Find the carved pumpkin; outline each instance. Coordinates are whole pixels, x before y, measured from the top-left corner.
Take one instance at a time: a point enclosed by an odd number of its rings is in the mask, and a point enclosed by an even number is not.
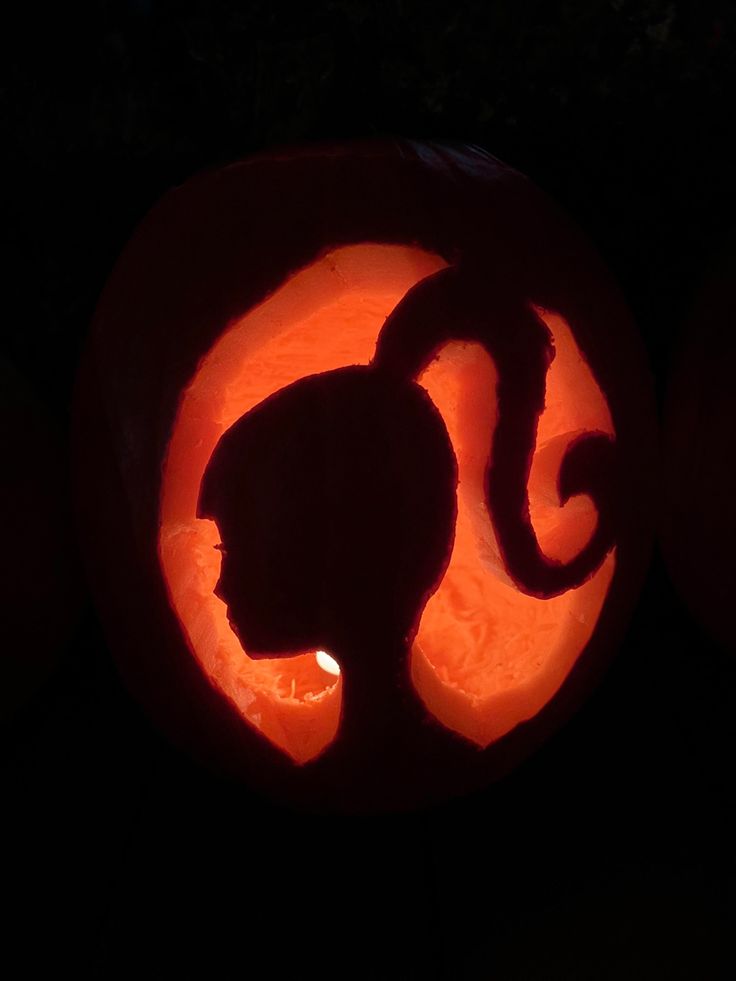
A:
[[[676,587],[696,617],[726,649],[736,650],[730,615],[730,604],[736,582],[733,559],[736,537],[733,504],[736,491],[733,462],[736,447],[731,370],[736,348],[732,299],[736,277],[736,255],[722,258],[705,282],[683,327],[671,366],[663,426],[663,480],[661,490],[660,534],[665,561]]]
[[[129,684],[170,733],[198,756],[281,798],[316,808],[379,809],[411,806],[477,787],[507,771],[543,740],[584,697],[617,644],[640,585],[650,547],[653,411],[642,351],[621,299],[587,244],[548,200],[523,177],[477,149],[380,141],[282,151],[199,176],[168,194],[146,218],[122,256],[101,299],[82,372],[77,407],[80,500],[92,577],[114,650]]]

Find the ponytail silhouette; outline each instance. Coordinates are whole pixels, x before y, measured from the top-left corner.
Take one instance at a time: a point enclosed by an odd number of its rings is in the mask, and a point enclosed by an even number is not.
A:
[[[543,555],[530,519],[527,486],[535,444],[538,420],[544,406],[546,373],[555,354],[550,331],[532,307],[519,300],[504,283],[472,267],[455,266],[439,271],[413,287],[387,319],[379,338],[373,364],[375,369],[406,381],[417,379],[442,345],[450,341],[478,342],[495,362],[499,380],[497,389],[498,417],[485,478],[485,497],[505,570],[520,591],[538,598],[550,598],[581,584],[595,573],[615,541],[616,482],[615,443],[609,435],[599,432],[585,433],[574,438],[565,452],[557,479],[561,505],[574,495],[588,494],[597,509],[597,522],[593,535],[579,554],[565,564]]]

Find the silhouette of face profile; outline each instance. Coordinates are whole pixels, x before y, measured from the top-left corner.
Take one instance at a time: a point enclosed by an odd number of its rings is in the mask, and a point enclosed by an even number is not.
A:
[[[396,381],[362,365],[310,376],[288,386],[247,413],[222,436],[209,462],[200,490],[198,516],[214,519],[220,532],[222,555],[221,575],[215,592],[227,605],[229,619],[245,650],[252,656],[276,656],[323,648],[344,653],[353,641],[367,636],[403,639],[412,628],[429,594],[441,579],[448,557],[454,528],[456,464],[444,423],[424,390],[414,383]]]

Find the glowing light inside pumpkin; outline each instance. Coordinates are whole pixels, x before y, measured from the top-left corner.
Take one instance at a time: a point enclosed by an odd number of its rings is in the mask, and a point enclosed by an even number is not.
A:
[[[266,301],[229,326],[203,360],[181,400],[164,467],[160,508],[159,556],[172,603],[195,658],[212,682],[235,704],[241,716],[297,762],[304,763],[320,754],[335,737],[339,726],[342,682],[339,665],[325,650],[279,659],[250,659],[230,627],[224,605],[214,594],[220,567],[219,537],[215,523],[195,517],[203,472],[220,437],[240,417],[271,394],[307,375],[370,361],[385,318],[414,284],[447,265],[441,258],[413,246],[361,245],[336,249],[293,276]],[[561,685],[593,632],[613,573],[615,557],[612,553],[589,582],[549,601],[520,595],[507,581],[495,558],[493,529],[482,501],[482,479],[495,422],[495,369],[489,356],[477,345],[454,342],[445,346],[419,380],[443,415],[458,461],[458,519],[452,556],[446,575],[424,610],[410,657],[411,678],[419,697],[442,724],[484,747],[538,712]],[[585,544],[595,525],[596,512],[589,498],[574,498],[561,507],[556,495],[556,475],[565,446],[581,429],[614,432],[606,403],[562,318],[540,310],[553,335],[557,354],[548,373],[545,412],[541,415],[529,487],[530,516],[545,553],[565,562]]]
[[[458,512],[453,553],[441,585],[425,606],[412,650],[411,667],[413,683],[431,712],[444,724],[484,747],[537,713],[557,691],[590,638],[613,574],[614,558],[611,554],[593,577],[573,591],[544,601],[520,593],[508,580],[499,561],[494,532],[483,498],[483,479],[496,418],[495,388],[496,372],[492,361],[481,345],[454,343],[447,345],[419,380],[442,413],[458,460]],[[546,320],[554,335],[556,355],[547,376],[547,404],[539,423],[536,452],[529,481],[530,515],[541,549],[551,558],[567,562],[585,546],[596,525],[596,510],[588,496],[573,497],[561,508],[555,483],[564,449],[579,430],[613,431],[609,412],[562,319],[547,315]],[[574,363],[576,372],[565,378]]]
[[[325,672],[334,676],[339,676],[341,672],[338,662],[329,654],[323,650],[318,650],[315,655],[317,663]]]

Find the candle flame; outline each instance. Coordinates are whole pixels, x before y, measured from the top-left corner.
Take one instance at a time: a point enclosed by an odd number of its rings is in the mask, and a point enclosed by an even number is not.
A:
[[[319,666],[326,672],[335,676],[339,676],[341,672],[339,664],[330,654],[323,650],[318,650],[316,653],[316,659]]]

